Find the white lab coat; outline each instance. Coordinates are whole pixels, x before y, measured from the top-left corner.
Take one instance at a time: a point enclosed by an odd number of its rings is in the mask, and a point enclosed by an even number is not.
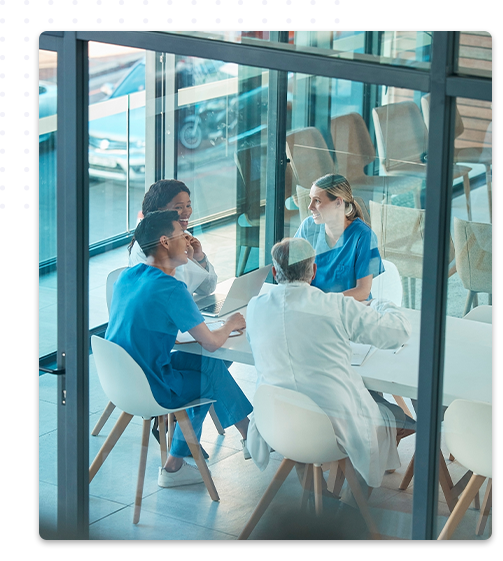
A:
[[[208,271],[195,262],[189,259],[186,265],[181,265],[175,269],[175,278],[185,283],[188,290],[191,294],[195,293],[202,296],[213,293],[217,284],[217,276],[213,267],[207,258]],[[141,263],[145,263],[147,259],[139,244],[135,241],[132,247],[129,259],[128,266],[131,267]]]
[[[407,341],[410,335],[410,323],[403,313],[391,302],[374,300],[367,306],[339,293],[326,293],[304,282],[278,284],[269,292],[252,299],[247,308],[247,336],[250,342],[258,377],[257,386],[264,383],[296,390],[309,396],[329,415],[338,439],[356,469],[371,488],[380,486],[385,470],[399,468],[400,462],[396,447],[396,435],[395,418],[389,409],[375,402],[364,385],[362,378],[351,366],[352,351],[349,341],[371,344],[381,349],[395,348]],[[252,419],[248,433],[248,447],[253,459],[260,469],[265,469],[269,459],[269,448],[260,436]]]

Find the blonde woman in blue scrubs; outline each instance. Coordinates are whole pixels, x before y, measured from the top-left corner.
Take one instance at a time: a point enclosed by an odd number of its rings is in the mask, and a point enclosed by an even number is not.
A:
[[[373,278],[385,271],[383,266],[377,245],[377,239],[371,228],[364,222],[361,208],[354,199],[350,184],[344,176],[337,174],[328,174],[315,181],[310,190],[311,203],[308,207],[312,215],[303,221],[295,235],[310,242],[316,252],[317,274],[311,285],[318,287],[324,292],[341,292],[346,296],[354,297],[358,302],[371,299],[370,292]]]

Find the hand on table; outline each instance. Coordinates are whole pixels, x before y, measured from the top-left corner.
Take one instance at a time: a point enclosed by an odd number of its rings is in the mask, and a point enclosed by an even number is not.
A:
[[[246,327],[246,322],[244,317],[241,313],[237,312],[233,314],[225,321],[225,324],[229,325],[232,327],[232,331],[245,329]]]

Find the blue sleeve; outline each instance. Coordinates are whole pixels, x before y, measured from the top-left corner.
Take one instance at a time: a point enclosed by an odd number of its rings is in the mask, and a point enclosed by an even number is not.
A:
[[[169,312],[172,319],[177,328],[182,332],[185,332],[190,330],[204,321],[203,317],[196,305],[192,297],[188,291],[185,284],[180,282],[179,285],[173,292],[169,304]]]
[[[355,275],[356,279],[360,279],[372,274],[373,278],[384,272],[384,267],[378,249],[377,238],[372,230],[366,228],[359,237],[356,247],[355,264]]]

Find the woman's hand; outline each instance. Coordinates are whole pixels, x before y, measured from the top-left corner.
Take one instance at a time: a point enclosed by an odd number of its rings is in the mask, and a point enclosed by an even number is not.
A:
[[[194,249],[192,245],[192,244],[187,247],[187,255],[189,259],[194,259]],[[185,234],[185,238],[190,242],[191,242],[192,236],[189,234]]]
[[[202,261],[205,257],[205,255],[202,248],[201,242],[196,238],[191,236],[190,240],[190,244],[193,250],[193,259],[197,261]]]

